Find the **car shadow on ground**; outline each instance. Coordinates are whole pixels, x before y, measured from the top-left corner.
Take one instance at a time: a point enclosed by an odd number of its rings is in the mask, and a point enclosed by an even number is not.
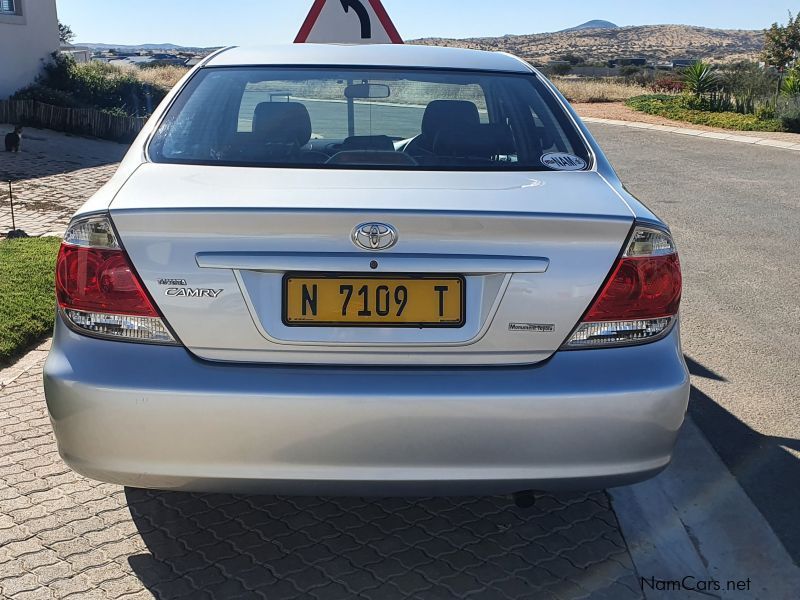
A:
[[[800,452],[800,440],[764,435],[754,430],[725,409],[719,403],[693,385],[690,396],[689,413],[743,489],[770,524],[775,533],[795,562],[800,564],[800,459],[791,451]],[[723,377],[686,356],[691,376],[712,379],[718,381],[727,381]]]
[[[196,598],[439,598],[605,598],[617,600],[641,597],[635,573],[606,493],[541,495],[533,508],[520,509],[507,497],[413,499],[299,498],[195,494],[126,489],[126,495],[132,517],[150,553],[129,557],[130,565],[143,584],[159,599]]]

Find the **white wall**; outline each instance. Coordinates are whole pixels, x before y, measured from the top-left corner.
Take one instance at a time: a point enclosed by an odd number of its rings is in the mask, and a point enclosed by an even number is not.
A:
[[[22,15],[11,15],[0,13],[0,99],[5,99],[21,88],[33,82],[40,71],[44,60],[59,47],[58,21],[56,9],[56,0],[15,0],[21,9]]]

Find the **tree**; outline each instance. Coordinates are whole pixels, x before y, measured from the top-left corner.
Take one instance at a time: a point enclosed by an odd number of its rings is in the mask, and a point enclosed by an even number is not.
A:
[[[775,23],[765,32],[765,46],[761,58],[769,66],[775,67],[780,74],[775,95],[775,103],[783,85],[783,77],[786,70],[797,64],[800,57],[800,13],[795,17],[789,11],[789,18],[786,27]]]
[[[637,76],[641,74],[642,70],[638,66],[632,65],[626,65],[622,67],[620,72],[621,76],[627,79],[630,79]]]
[[[76,37],[70,26],[60,22],[58,23],[59,30],[60,42],[64,44],[70,44]]]
[[[792,66],[800,57],[800,13],[794,17],[790,11],[788,23],[784,27],[775,22],[765,33],[765,44],[761,59],[769,66],[775,67],[781,72]]]
[[[573,70],[571,64],[557,63],[550,66],[549,70],[552,75],[559,76],[564,76],[568,74]]]
[[[585,59],[582,57],[572,53],[568,53],[561,56],[559,60],[569,62],[572,66],[576,66],[585,63]]]

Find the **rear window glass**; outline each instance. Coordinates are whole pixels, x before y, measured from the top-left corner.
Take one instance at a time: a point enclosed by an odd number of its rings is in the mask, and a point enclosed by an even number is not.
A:
[[[156,162],[239,166],[361,169],[366,168],[418,170],[547,170],[564,167],[563,156],[571,167],[590,164],[589,153],[575,127],[554,97],[535,76],[476,72],[370,69],[357,70],[245,67],[241,68],[204,68],[195,75],[168,112],[150,144],[150,159]],[[560,157],[557,163],[547,157]]]

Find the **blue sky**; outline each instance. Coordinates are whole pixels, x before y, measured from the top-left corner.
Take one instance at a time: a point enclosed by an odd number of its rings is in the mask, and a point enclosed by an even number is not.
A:
[[[568,1],[508,0],[383,0],[401,35],[407,39],[432,36],[451,37],[493,36],[511,33],[534,33],[560,30],[592,19],[606,19],[621,25],[675,23],[720,28],[761,29],[776,21],[786,22],[787,10],[800,11],[800,0],[710,0],[630,1],[574,0]],[[292,42],[313,0],[141,0],[135,2],[115,0],[57,0],[60,18],[76,32],[78,42],[133,44],[168,42],[192,46],[212,46]],[[220,13],[219,6],[228,6]]]

